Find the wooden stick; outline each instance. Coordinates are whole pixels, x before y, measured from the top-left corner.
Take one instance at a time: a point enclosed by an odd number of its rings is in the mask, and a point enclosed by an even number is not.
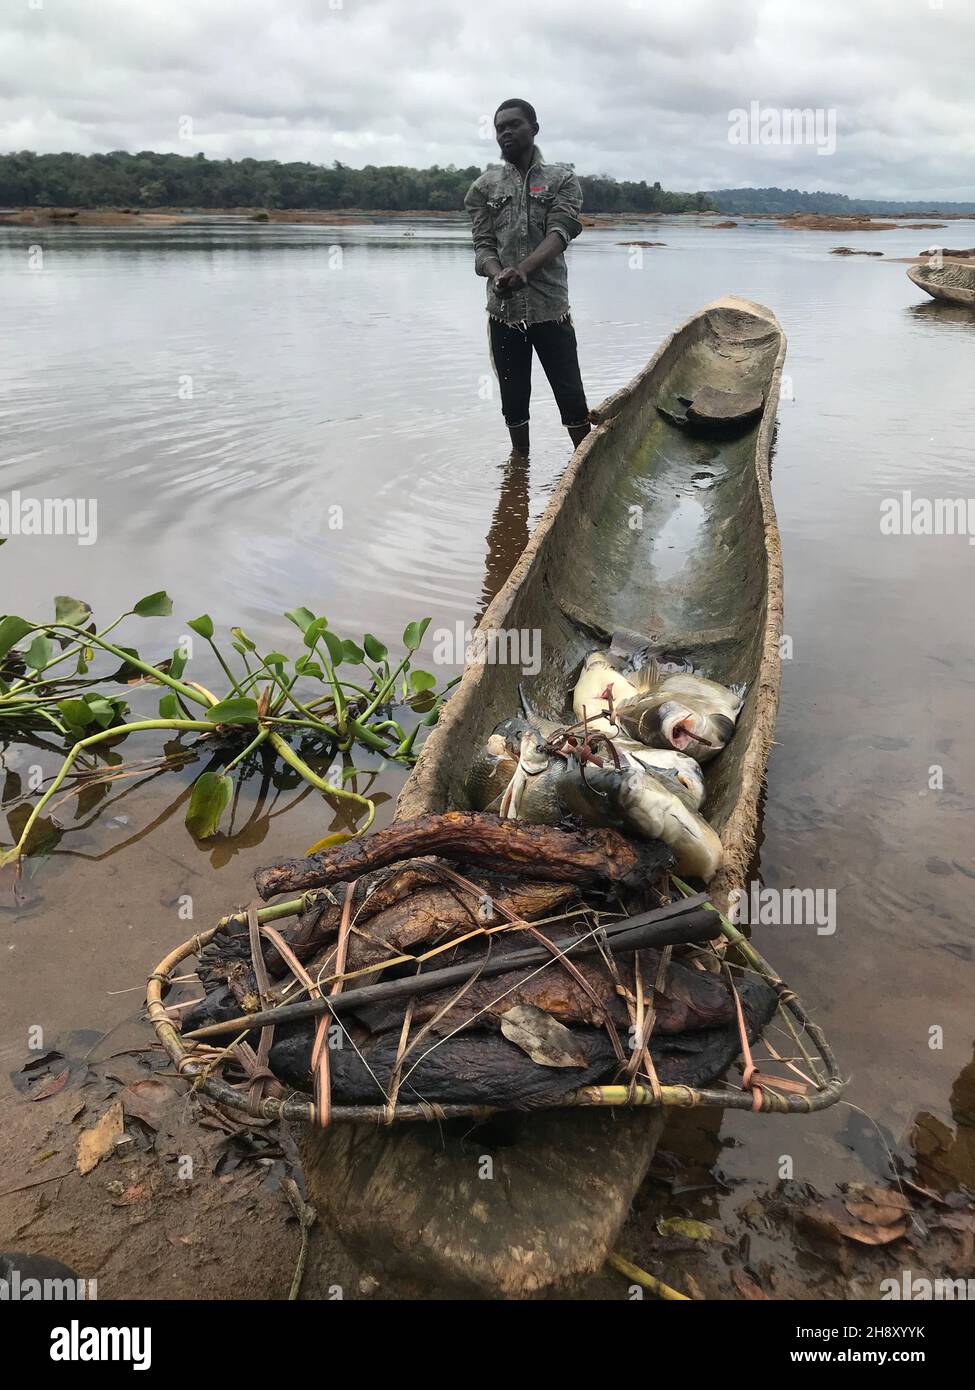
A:
[[[184,1035],[186,1040],[198,1041],[265,1026],[269,1023],[281,1023],[316,1017],[328,1009],[333,1013],[352,1011],[357,1007],[404,998],[441,989],[464,981],[477,972],[484,978],[556,959],[548,948],[537,947],[502,955],[486,962],[470,962],[436,971],[383,982],[323,999],[308,999],[204,1026]],[[662,922],[655,913],[642,914],[605,929],[605,938],[614,951],[639,949],[670,944],[708,941],[714,915],[703,909],[676,915],[671,904],[666,917]],[[582,954],[598,951],[604,942],[599,934],[591,932],[568,940],[553,941],[552,945],[562,954],[571,951]]]
[[[543,880],[583,884],[618,882],[639,871],[645,878],[671,864],[672,854],[660,841],[633,844],[611,829],[573,831],[509,820],[488,813],[450,812],[395,823],[385,829],[305,859],[287,860],[257,871],[254,879],[264,901],[282,892],[301,892],[354,878],[396,862],[425,855],[439,855]]]

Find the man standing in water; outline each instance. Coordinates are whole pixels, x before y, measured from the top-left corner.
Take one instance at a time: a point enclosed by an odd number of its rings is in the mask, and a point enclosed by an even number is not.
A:
[[[487,305],[491,351],[501,390],[502,409],[516,455],[528,456],[532,352],[538,355],[575,448],[591,429],[578,360],[576,337],[569,310],[564,252],[570,240],[579,234],[582,194],[578,179],[568,166],[544,163],[534,140],[539,128],[533,107],[521,98],[504,101],[494,115],[494,127],[504,163],[491,166],[471,186],[464,201],[472,222],[476,273],[488,278]]]

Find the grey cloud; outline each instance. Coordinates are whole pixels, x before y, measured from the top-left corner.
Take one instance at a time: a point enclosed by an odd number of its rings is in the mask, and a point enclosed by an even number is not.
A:
[[[581,172],[660,180],[668,187],[687,189],[770,183],[874,195],[969,199],[975,197],[975,98],[970,77],[975,50],[975,11],[956,0],[857,0],[856,5],[794,0],[691,0],[667,7],[650,0],[495,1],[487,13],[462,0],[342,0],[208,0],[43,0],[39,10],[22,0],[0,12],[0,149],[163,149],[215,156],[385,163],[483,165],[497,153],[477,128],[502,97],[521,94],[536,103],[547,157],[571,160]],[[728,141],[729,113],[756,100],[764,107],[836,109],[837,149],[828,159],[807,146],[733,145]],[[192,140],[179,139],[179,119],[192,117]]]

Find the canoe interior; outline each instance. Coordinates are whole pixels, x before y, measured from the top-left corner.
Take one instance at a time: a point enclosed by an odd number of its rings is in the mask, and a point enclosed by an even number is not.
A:
[[[725,841],[752,833],[777,699],[782,596],[778,537],[769,489],[769,460],[785,339],[771,311],[744,300],[724,299],[697,313],[665,343],[641,374],[596,413],[609,415],[578,449],[525,551],[480,623],[481,632],[519,633],[522,656],[530,633],[541,663],[537,676],[506,660],[470,663],[400,798],[400,816],[467,805],[463,785],[471,753],[502,719],[517,712],[519,681],[538,710],[553,717],[571,714],[570,693],[585,655],[601,643],[597,633],[629,628],[653,637],[661,653],[688,658],[714,680],[747,683],[749,693],[732,742],[707,768],[705,814]],[[677,397],[691,398],[705,385],[736,392],[761,391],[765,401],[761,419],[737,437],[697,437],[662,417],[657,405],[682,413]],[[498,642],[497,656],[511,650]]]
[[[536,678],[507,662],[469,663],[399,798],[397,813],[402,818],[466,805],[462,786],[473,750],[500,720],[518,711],[518,682],[545,713],[567,712],[569,693],[583,657],[601,641],[593,633],[636,628],[721,681],[748,681],[749,694],[733,741],[710,766],[707,812],[722,835],[729,867],[723,885],[711,884],[712,898],[720,904],[724,889],[741,881],[750,853],[778,692],[782,587],[778,540],[769,488],[769,461],[785,339],[771,311],[745,301],[725,298],[696,314],[663,344],[643,372],[595,412],[602,421],[576,451],[528,545],[480,624],[481,632],[531,633],[541,666]],[[665,1118],[661,1110],[571,1111],[504,1117],[510,1129],[502,1141],[465,1123],[461,1135],[429,1122],[382,1129],[360,1125],[306,1133],[303,1149],[310,1195],[349,1245],[398,1276],[482,1296],[529,1297],[598,1269],[612,1246],[655,1151]],[[761,418],[737,438],[697,439],[659,416],[658,403],[681,414],[678,396],[692,397],[703,386],[764,395]],[[476,1164],[486,1153],[496,1165],[493,1182],[478,1182]]]
[[[948,303],[975,307],[975,265],[959,261],[953,262],[947,261],[940,267],[923,264],[909,267],[907,273],[910,279],[934,298]]]

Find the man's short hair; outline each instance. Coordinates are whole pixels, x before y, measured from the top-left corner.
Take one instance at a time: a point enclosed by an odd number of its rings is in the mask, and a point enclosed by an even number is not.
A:
[[[538,124],[535,109],[530,103],[523,99],[515,98],[502,102],[496,110],[494,114],[494,119],[496,120],[497,115],[501,110],[512,107],[520,108],[529,122],[533,124]]]

